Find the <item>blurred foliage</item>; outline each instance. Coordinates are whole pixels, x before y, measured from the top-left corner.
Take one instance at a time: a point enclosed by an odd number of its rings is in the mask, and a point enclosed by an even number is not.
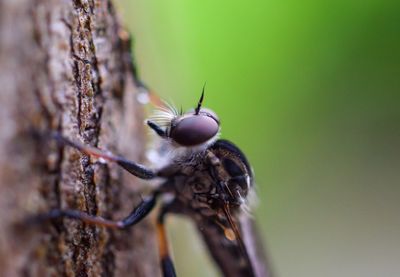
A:
[[[259,197],[259,203],[256,213],[276,272],[282,276],[400,276],[400,216],[399,186],[400,154],[400,2],[372,0],[360,1],[178,1],[120,0],[118,4],[124,19],[135,39],[134,50],[141,78],[163,97],[186,109],[195,106],[203,84],[207,80],[205,105],[217,111],[222,121],[222,136],[237,143],[248,156],[255,170]],[[169,228],[173,240],[177,267],[182,276],[210,276],[214,270],[208,265],[200,244],[191,242],[196,238],[184,220]]]

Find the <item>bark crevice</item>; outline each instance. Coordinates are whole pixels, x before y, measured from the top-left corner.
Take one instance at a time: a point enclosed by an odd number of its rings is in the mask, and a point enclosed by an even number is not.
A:
[[[159,275],[153,224],[146,220],[128,231],[111,231],[100,227],[90,226],[71,220],[58,220],[38,227],[15,231],[14,227],[28,216],[55,208],[76,209],[114,219],[121,218],[140,200],[141,185],[137,179],[124,173],[115,164],[103,164],[68,147],[59,146],[56,142],[32,134],[32,130],[41,132],[56,131],[73,140],[118,153],[139,161],[143,155],[142,112],[135,98],[137,76],[131,76],[137,71],[130,64],[130,49],[126,45],[130,38],[117,20],[117,15],[110,1],[76,1],[26,0],[20,1],[6,0],[1,3],[0,18],[0,83],[4,91],[0,94],[0,112],[2,119],[0,138],[0,217],[2,221],[0,228],[0,276],[127,276],[155,276]]]

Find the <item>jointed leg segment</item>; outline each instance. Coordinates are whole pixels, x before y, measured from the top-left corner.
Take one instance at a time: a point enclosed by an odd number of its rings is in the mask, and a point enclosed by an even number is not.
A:
[[[160,260],[162,272],[164,277],[175,277],[176,275],[175,269],[172,260],[170,256],[167,237],[164,222],[164,217],[166,213],[166,208],[162,209],[158,218],[157,225],[157,234],[159,250]]]
[[[81,144],[70,140],[62,136],[58,133],[51,133],[52,138],[63,144],[70,146],[88,155],[104,159],[110,161],[115,162],[129,172],[134,175],[142,179],[151,179],[156,177],[156,172],[143,166],[143,165],[128,160],[122,157],[111,154],[105,153],[98,149]]]
[[[117,221],[107,219],[76,210],[63,210],[55,209],[46,214],[40,215],[34,219],[37,222],[65,217],[78,220],[90,224],[119,229],[124,229],[134,225],[143,219],[155,206],[158,193],[156,190],[151,196],[144,200],[124,219]],[[141,165],[125,159],[125,158],[102,152],[98,149],[74,142],[64,137],[57,133],[51,133],[52,138],[65,145],[70,146],[88,155],[104,159],[110,161],[115,162],[129,172],[134,175],[142,179],[151,179],[157,176],[156,172]],[[157,234],[159,245],[160,262],[163,276],[168,277],[175,277],[176,275],[173,263],[169,253],[166,232],[164,224],[164,217],[167,211],[167,207],[163,207],[160,212],[157,223]],[[165,136],[164,131],[155,124],[149,121],[148,124],[156,133],[162,137]]]
[[[79,220],[88,224],[98,225],[110,228],[114,228],[123,229],[127,228],[136,224],[144,218],[154,207],[156,203],[156,194],[155,194],[144,200],[136,207],[133,210],[127,217],[119,221],[115,221],[103,218],[99,216],[91,215],[81,211],[75,210],[60,210],[58,209],[52,210],[48,213],[40,215],[34,219],[39,222],[46,220],[54,219],[64,217]]]

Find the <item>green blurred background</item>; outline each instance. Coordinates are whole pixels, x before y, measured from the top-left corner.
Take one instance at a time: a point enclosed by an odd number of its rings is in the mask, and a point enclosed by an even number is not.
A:
[[[400,276],[400,18],[400,1],[290,1],[286,0],[254,1],[179,1],[119,0],[118,5],[124,21],[134,36],[134,51],[141,78],[164,98],[189,109],[195,105],[204,82],[207,81],[205,105],[215,110],[222,120],[222,137],[234,141],[246,153],[254,168],[258,187],[259,203],[255,212],[276,273],[280,276]],[[182,276],[218,276],[192,228],[186,220],[169,218],[169,232],[172,239],[178,274]]]

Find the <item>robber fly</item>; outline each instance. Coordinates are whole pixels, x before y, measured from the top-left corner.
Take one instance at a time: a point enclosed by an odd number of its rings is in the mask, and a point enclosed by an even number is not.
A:
[[[253,223],[251,218],[246,212],[247,198],[253,187],[253,177],[252,170],[244,154],[232,143],[226,140],[217,139],[220,131],[220,121],[215,113],[208,109],[202,107],[204,92],[204,87],[196,108],[185,113],[179,112],[171,106],[166,105],[159,110],[153,118],[147,121],[147,125],[162,139],[164,149],[163,153],[168,154],[168,162],[157,169],[151,169],[122,157],[103,152],[98,149],[86,146],[70,140],[58,134],[52,134],[53,138],[61,143],[75,148],[88,155],[114,162],[132,174],[142,179],[158,179],[162,181],[125,219],[114,221],[75,210],[52,210],[45,217],[49,219],[64,217],[80,220],[86,223],[121,229],[131,227],[147,216],[155,206],[157,201],[161,202],[161,207],[157,221],[157,233],[161,268],[164,276],[169,277],[176,276],[174,267],[169,253],[164,221],[165,215],[169,213],[186,215],[194,221],[206,244],[212,256],[225,276],[269,276],[268,268],[259,243],[254,236]]]

